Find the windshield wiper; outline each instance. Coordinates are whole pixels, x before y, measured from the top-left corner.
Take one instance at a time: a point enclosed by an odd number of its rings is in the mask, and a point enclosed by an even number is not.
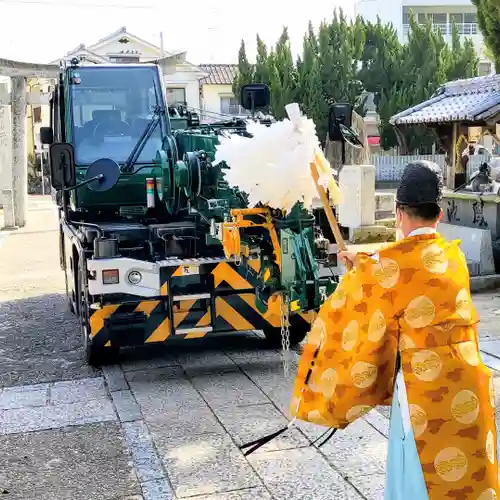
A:
[[[161,117],[166,111],[165,107],[160,106],[156,106],[153,112],[153,117],[144,130],[135,146],[133,148],[122,169],[122,172],[131,172],[134,166],[142,152],[147,142],[155,130],[157,126],[160,121]]]

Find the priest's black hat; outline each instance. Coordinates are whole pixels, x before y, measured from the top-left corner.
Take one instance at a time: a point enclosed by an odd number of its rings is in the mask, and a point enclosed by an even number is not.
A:
[[[405,167],[396,196],[396,203],[400,205],[411,206],[417,206],[427,204],[437,204],[441,201],[444,184],[441,168],[435,163],[422,160],[410,163]]]

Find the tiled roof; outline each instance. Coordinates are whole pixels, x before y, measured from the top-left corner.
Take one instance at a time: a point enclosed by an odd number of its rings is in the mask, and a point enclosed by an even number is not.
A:
[[[203,71],[209,75],[201,80],[200,84],[217,85],[232,85],[233,82],[237,75],[238,67],[236,64],[201,64],[197,66]]]
[[[461,121],[469,121],[474,122],[486,120],[500,112],[500,75],[480,77],[452,82],[441,87],[431,99],[391,117],[391,125],[404,125],[434,123],[441,123]]]

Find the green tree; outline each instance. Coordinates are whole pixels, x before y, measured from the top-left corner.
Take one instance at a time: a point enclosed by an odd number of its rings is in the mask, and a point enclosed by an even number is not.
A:
[[[318,41],[311,22],[310,21],[308,31],[304,36],[302,56],[299,56],[297,60],[297,92],[296,94],[297,100],[301,103],[303,112],[308,116],[312,118],[316,123],[324,118],[322,109],[324,100],[321,86],[319,62],[318,57]]]
[[[255,68],[253,79],[253,83],[264,83],[269,85],[270,81],[270,70],[269,66],[270,62],[267,47],[258,34],[257,35],[257,52]]]
[[[472,41],[461,42],[458,30],[454,30],[451,47],[446,42],[440,31],[435,31],[430,23],[418,24],[412,17],[410,21],[410,30],[407,43],[403,45],[398,40],[397,35],[392,26],[382,24],[379,19],[376,24],[364,22],[366,39],[362,57],[362,67],[360,71],[360,77],[366,90],[374,94],[380,121],[381,146],[385,149],[389,149],[399,144],[394,129],[389,122],[390,118],[399,112],[416,105],[432,97],[438,88],[447,81],[475,76],[477,72],[478,59]],[[430,148],[435,138],[426,128],[413,127],[405,135],[407,145],[410,150]]]
[[[285,26],[283,31],[276,45],[268,58],[269,80],[271,104],[272,112],[276,119],[282,119],[286,117],[286,113],[285,106],[295,100],[297,89],[297,75],[296,68],[290,44],[288,30]]]
[[[362,95],[363,91],[363,86],[358,76],[358,67],[364,43],[364,33],[360,24],[348,22],[341,10],[335,11],[331,22],[322,22],[316,35],[311,25],[304,39],[302,56],[298,63],[298,71],[299,91],[297,96],[305,111],[315,122],[320,140],[325,140],[328,127],[328,117],[331,104],[338,102],[348,102],[358,107],[357,111],[362,113],[358,106],[363,103]]]
[[[446,70],[446,79],[449,81],[477,76],[478,72],[479,59],[474,44],[471,39],[466,38],[463,43],[457,26],[454,24],[453,29],[451,47],[445,47],[449,51],[448,62],[448,67]]]
[[[472,3],[477,7],[478,23],[484,37],[486,46],[488,47],[491,52],[496,68],[500,68],[500,3],[496,0],[472,0]]]
[[[249,63],[246,52],[246,48],[244,40],[242,39],[238,55],[238,66],[237,75],[233,82],[233,93],[236,98],[239,99],[241,87],[246,84],[253,82],[254,74],[254,66]]]

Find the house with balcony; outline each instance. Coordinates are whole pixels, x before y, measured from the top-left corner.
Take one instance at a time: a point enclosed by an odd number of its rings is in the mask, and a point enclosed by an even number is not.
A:
[[[229,116],[238,117],[243,117],[248,116],[248,111],[242,108],[239,104],[238,98],[234,95],[232,86],[233,82],[237,75],[237,65],[233,64],[199,64],[200,69],[208,75],[200,80],[200,96],[202,112],[202,122],[209,123]]]

